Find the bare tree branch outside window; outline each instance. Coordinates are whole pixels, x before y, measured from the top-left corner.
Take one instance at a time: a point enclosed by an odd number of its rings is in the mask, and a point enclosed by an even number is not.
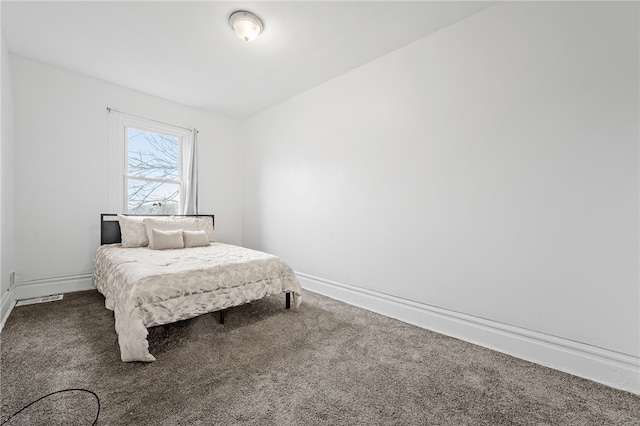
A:
[[[177,214],[179,206],[180,185],[179,166],[179,149],[180,143],[178,138],[129,128],[128,133],[129,142],[128,161],[128,212],[134,214]]]

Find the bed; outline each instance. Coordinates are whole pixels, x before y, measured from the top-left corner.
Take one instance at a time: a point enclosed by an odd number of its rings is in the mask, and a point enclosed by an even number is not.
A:
[[[146,216],[101,214],[101,244],[94,257],[94,285],[105,297],[105,306],[114,312],[116,329],[122,361],[155,361],[155,357],[148,352],[147,327],[170,323],[244,304],[267,296],[285,293],[286,308],[290,308],[291,298],[296,309],[301,304],[301,287],[291,268],[276,256],[242,247],[216,242],[213,233],[214,216],[193,215],[175,216]],[[178,234],[185,247],[178,247]],[[162,246],[169,243],[169,248]]]

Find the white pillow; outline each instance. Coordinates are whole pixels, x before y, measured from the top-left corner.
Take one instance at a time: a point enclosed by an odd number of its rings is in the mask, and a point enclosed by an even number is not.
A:
[[[144,217],[133,217],[119,214],[117,215],[120,226],[122,247],[128,248],[135,247],[144,247],[148,245],[149,241],[144,223],[143,222]]]
[[[152,238],[150,243],[149,248],[153,250],[174,249],[180,249],[185,247],[184,243],[182,230],[175,230],[165,231],[154,229],[152,229]]]
[[[210,242],[207,236],[206,231],[202,230],[197,231],[193,231],[183,230],[184,246],[185,248],[194,247],[198,247],[209,246]]]
[[[150,246],[153,245],[153,237],[152,230],[155,229],[163,231],[187,230],[194,231],[199,230],[195,220],[188,218],[181,219],[171,218],[151,218],[149,217],[144,219],[144,226],[146,227],[146,231]]]
[[[214,227],[213,222],[213,218],[209,216],[197,217],[171,216],[171,220],[178,222],[196,223],[198,230],[203,230],[206,232],[208,240],[211,242],[215,241]]]
[[[208,240],[211,242],[215,241],[214,227],[213,222],[213,217],[200,217],[195,219],[197,224],[200,230],[204,230],[206,232]]]

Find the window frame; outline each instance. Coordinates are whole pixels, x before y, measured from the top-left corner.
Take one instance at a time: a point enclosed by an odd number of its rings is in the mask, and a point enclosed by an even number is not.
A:
[[[182,212],[185,189],[185,175],[188,147],[191,142],[192,130],[120,112],[114,114],[115,110],[112,110],[109,115],[110,121],[110,141],[109,154],[110,172],[109,207],[111,212],[128,214],[128,182],[130,178],[137,180],[154,181],[166,181],[172,183],[179,182],[178,215]],[[160,179],[137,177],[128,174],[128,167],[129,129],[134,129],[146,132],[160,134],[164,136],[174,137],[179,140],[178,159],[178,177],[177,181]]]

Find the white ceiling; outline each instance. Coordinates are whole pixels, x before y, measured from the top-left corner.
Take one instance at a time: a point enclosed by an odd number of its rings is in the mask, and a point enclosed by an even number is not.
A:
[[[488,7],[495,2],[378,1],[264,2],[159,1],[131,2],[116,1],[30,2],[4,0],[2,4],[2,32],[10,52],[109,81],[147,93],[235,118],[241,119],[320,84]],[[238,9],[252,11],[263,19],[265,30],[257,40],[246,43],[235,36],[228,23],[229,14]]]

